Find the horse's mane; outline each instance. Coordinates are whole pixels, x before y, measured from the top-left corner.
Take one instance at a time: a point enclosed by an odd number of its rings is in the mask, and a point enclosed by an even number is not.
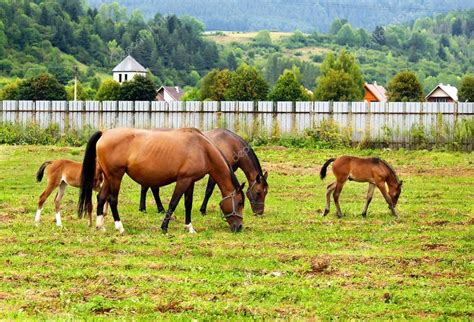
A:
[[[249,157],[252,163],[257,170],[260,175],[263,176],[263,171],[260,164],[259,160],[249,143],[244,140],[238,135],[226,129],[224,130],[229,134],[233,136],[240,141],[242,145],[248,150],[247,154]]]
[[[389,164],[384,160],[377,158],[378,160],[379,161],[383,163],[389,170],[393,176],[394,176],[397,182],[397,184],[400,184],[400,181],[395,171],[390,164]]]
[[[201,131],[197,130],[198,133],[209,143],[214,147],[215,147],[225,162],[229,170],[232,182],[235,189],[239,188],[240,186],[240,184],[230,164],[222,152],[209,138],[204,135]]]

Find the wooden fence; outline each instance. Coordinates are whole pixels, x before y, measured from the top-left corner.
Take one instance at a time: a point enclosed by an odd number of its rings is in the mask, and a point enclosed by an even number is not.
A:
[[[220,127],[247,133],[264,132],[269,134],[273,132],[297,134],[318,126],[325,120],[332,120],[338,125],[342,133],[353,142],[384,142],[398,146],[409,146],[417,136],[423,135],[425,140],[432,143],[440,140],[450,142],[456,139],[457,131],[464,118],[472,121],[474,114],[474,103],[378,103],[352,102],[294,102],[242,101],[236,102],[222,101],[190,102],[106,101],[102,102],[94,101],[1,101],[0,122],[10,122],[24,125],[33,122],[44,128],[55,122],[63,132],[66,128],[80,130],[87,126],[97,129],[120,127],[152,128],[163,127],[196,127],[204,130]],[[473,146],[472,135],[467,135],[461,144],[471,151]]]

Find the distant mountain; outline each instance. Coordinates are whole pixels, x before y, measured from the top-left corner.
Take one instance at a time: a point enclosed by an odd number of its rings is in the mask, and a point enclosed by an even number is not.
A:
[[[328,31],[331,24],[335,18],[346,19],[354,26],[372,30],[378,25],[386,25],[392,23],[400,23],[413,20],[422,16],[428,16],[453,10],[474,8],[474,2],[470,0],[362,0],[355,1],[351,0],[229,0],[149,0],[145,1],[127,0],[115,0],[131,10],[138,9],[149,19],[157,13],[166,14],[190,15],[204,22],[207,30],[251,31],[264,29],[282,31],[293,31],[298,29],[302,31]],[[103,3],[111,3],[111,0],[87,0],[91,6],[98,6]]]

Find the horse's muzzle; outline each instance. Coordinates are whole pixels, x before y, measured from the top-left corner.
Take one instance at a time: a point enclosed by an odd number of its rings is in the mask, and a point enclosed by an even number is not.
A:
[[[231,228],[231,231],[235,233],[240,232],[243,230],[243,224],[239,223],[240,224],[232,224],[230,230]]]

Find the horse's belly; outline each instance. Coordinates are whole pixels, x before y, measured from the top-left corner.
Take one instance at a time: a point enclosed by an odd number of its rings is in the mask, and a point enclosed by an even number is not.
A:
[[[158,168],[153,169],[148,167],[134,167],[127,169],[127,173],[133,180],[142,185],[147,186],[163,186],[171,183],[176,181],[178,174],[171,172],[166,169],[156,169]]]

